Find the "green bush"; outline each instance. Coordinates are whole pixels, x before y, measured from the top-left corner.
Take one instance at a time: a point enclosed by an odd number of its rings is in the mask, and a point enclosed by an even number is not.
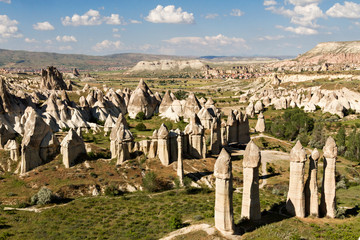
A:
[[[174,215],[176,216],[172,216],[169,221],[169,226],[170,224],[171,229],[179,229],[183,227],[183,225],[182,220],[180,215]]]
[[[123,192],[116,187],[117,186],[111,185],[106,187],[104,192],[105,196],[109,196],[113,197],[115,196],[119,196],[123,194]]]
[[[55,200],[55,196],[53,194],[51,190],[46,187],[42,187],[36,194],[31,197],[31,204],[34,205],[43,205],[51,203]]]
[[[145,124],[141,123],[140,123],[136,125],[135,128],[136,130],[141,131],[145,131],[146,129],[146,128]]]
[[[159,190],[160,185],[156,175],[155,172],[151,171],[147,173],[146,173],[144,177],[143,178],[143,186],[145,190],[151,192],[155,192]]]
[[[144,112],[141,112],[137,113],[137,114],[135,118],[137,120],[141,120],[141,121],[145,119],[146,117]]]

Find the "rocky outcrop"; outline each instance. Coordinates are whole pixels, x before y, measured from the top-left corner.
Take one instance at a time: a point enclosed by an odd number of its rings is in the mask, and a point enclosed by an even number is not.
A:
[[[243,164],[243,194],[242,199],[241,218],[246,218],[250,220],[257,220],[261,219],[260,203],[259,192],[259,168],[261,161],[261,157],[260,150],[253,141],[250,141],[247,146],[244,153]]]
[[[299,140],[293,148],[290,153],[290,175],[289,188],[286,205],[286,209],[288,213],[294,216],[301,217],[305,217],[305,200],[304,185],[305,163],[307,158],[306,153]]]
[[[22,156],[21,161],[21,173],[24,173],[45,163],[58,153],[59,147],[59,143],[52,130],[35,111],[32,107],[28,107],[25,112],[28,116],[25,125],[24,130],[25,130],[22,142],[21,149]]]
[[[183,164],[182,147],[182,138],[181,134],[178,134],[177,139],[177,150],[178,154],[177,161],[177,175],[179,179],[180,185],[181,186],[183,186],[184,173]]]
[[[317,149],[315,148],[312,152],[312,153],[309,159],[309,173],[308,178],[305,185],[305,201],[306,213],[307,217],[309,215],[317,217],[319,216],[319,208],[318,189],[317,180],[318,164],[318,160],[320,156],[320,155]]]
[[[131,95],[130,100],[129,98],[128,109],[129,117],[134,119],[138,113],[142,112],[145,114],[145,118],[150,118],[154,114],[156,109],[157,109],[159,102],[148,87],[146,83],[141,79],[136,89],[135,90]]]
[[[329,136],[323,149],[324,157],[324,162],[323,166],[324,166],[321,196],[320,210],[322,215],[332,218],[335,218],[336,212],[336,179],[335,177],[336,169],[337,147],[335,141],[332,137]]]
[[[195,113],[194,112],[190,118],[190,123],[185,127],[184,131],[186,142],[186,147],[187,145],[186,152],[192,157],[201,159],[206,157],[206,144],[204,134],[204,128],[201,124],[200,120],[199,119]]]
[[[257,123],[255,127],[255,131],[258,132],[262,133],[265,132],[265,121],[264,116],[262,112],[260,112],[260,115],[259,113]]]
[[[61,147],[61,151],[60,151],[63,156],[63,163],[66,169],[74,165],[77,158],[81,156],[86,154],[85,145],[83,139],[76,133],[74,129],[70,129],[68,133],[61,143],[60,145]]]
[[[215,227],[221,232],[228,234],[234,233],[233,207],[233,203],[232,168],[231,157],[227,151],[223,148],[220,154],[215,163],[214,170],[214,175],[216,179],[215,200],[215,212],[214,216],[215,220]]]
[[[186,101],[183,107],[184,110],[183,114],[184,118],[189,119],[195,112],[196,114],[200,111],[201,107],[201,106],[197,98],[194,93],[190,93],[186,100]]]
[[[42,82],[41,80],[40,87],[41,89],[56,90],[66,90],[67,88],[67,86],[63,79],[62,75],[55,67],[51,66],[50,66],[46,68],[48,69],[42,69],[41,72]]]
[[[159,129],[157,133],[157,138],[158,136],[157,143],[157,154],[161,162],[164,166],[168,166],[170,163],[170,154],[169,135],[169,131],[166,126],[165,124],[162,124]]]
[[[201,61],[197,60],[183,60],[179,61],[173,60],[160,60],[158,61],[141,61],[136,64],[130,71],[131,72],[148,71],[177,71],[187,69],[192,69],[199,70],[204,67],[204,65]]]
[[[169,90],[167,90],[161,101],[161,103],[159,107],[159,113],[162,114],[160,113],[165,113],[172,104],[175,99],[176,101],[176,97],[172,94],[171,93]]]

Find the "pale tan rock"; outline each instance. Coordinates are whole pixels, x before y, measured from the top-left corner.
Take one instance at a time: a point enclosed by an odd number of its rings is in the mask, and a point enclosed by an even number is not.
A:
[[[170,163],[170,155],[169,136],[169,132],[165,124],[162,124],[159,129],[157,135],[158,138],[157,143],[157,155],[164,166],[168,166]]]
[[[332,218],[335,218],[336,212],[336,179],[335,177],[336,169],[337,147],[334,139],[330,136],[327,140],[325,145],[323,149],[324,155],[324,166],[321,197],[320,210],[322,215]]]
[[[257,125],[256,123],[255,130],[257,132],[261,132],[259,133],[265,132],[265,121],[264,116],[262,112],[260,112],[260,114],[258,116]]]
[[[183,164],[182,147],[182,138],[181,134],[178,134],[177,139],[178,154],[177,163],[177,175],[179,179],[180,183],[180,186],[183,186],[184,173]]]
[[[247,144],[250,140],[250,131],[249,122],[247,114],[242,114],[241,111],[237,117],[238,121],[238,143],[241,144]]]
[[[19,155],[20,150],[20,146],[19,145],[16,141],[17,140],[8,140],[8,141],[4,147],[5,150],[9,150],[10,152],[10,159],[15,162],[17,162],[20,158],[20,153]]]
[[[262,100],[258,101],[257,101],[254,106],[254,110],[255,114],[257,114],[263,111],[264,110],[264,106],[262,102],[260,101]]]
[[[174,100],[173,98],[170,91],[168,89],[162,99],[161,103],[159,107],[159,113],[162,114],[160,113],[165,113],[172,104],[175,99],[176,101],[176,97]]]
[[[41,88],[44,89],[65,90],[69,88],[67,86],[63,79],[62,75],[55,67],[51,66],[50,66],[46,69],[42,69],[41,72],[42,79],[41,84]]]
[[[312,152],[312,153],[309,159],[309,173],[308,178],[305,185],[305,199],[306,215],[309,215],[317,217],[319,216],[319,208],[318,189],[317,180],[318,164],[318,160],[320,156],[320,155],[317,149],[315,148]]]
[[[203,125],[205,129],[210,129],[211,127],[211,126],[213,119],[214,118],[206,107],[202,107],[200,111],[197,113],[199,114],[197,114],[200,120],[202,125]]]
[[[221,138],[221,125],[220,118],[214,118],[211,125],[211,132],[210,139],[211,153],[216,155],[219,154],[222,147]]]
[[[0,129],[0,149],[3,149],[8,141],[11,139],[15,139],[15,132],[10,126],[6,126],[2,123],[1,122]]]
[[[227,140],[228,144],[234,144],[238,143],[238,122],[234,113],[234,111],[231,111],[228,117],[227,122]]]
[[[204,127],[202,126],[200,121],[196,114],[193,113],[191,117],[190,118],[190,123],[185,127],[184,132],[187,136],[187,147],[189,155],[195,158],[205,158],[206,156],[206,144],[204,134]]]
[[[41,117],[37,114],[33,108],[29,107],[26,110],[24,115],[28,115],[24,128],[25,130],[22,142],[21,151],[22,155],[21,164],[21,168],[20,173],[24,173],[45,163],[53,157],[58,151],[59,144],[49,125],[46,124]]]
[[[247,146],[244,153],[243,164],[243,192],[242,201],[241,218],[246,218],[250,220],[257,220],[261,219],[260,203],[259,192],[259,168],[261,161],[261,157],[260,150],[253,141],[250,141]]]
[[[150,118],[155,112],[159,104],[158,100],[156,98],[151,91],[145,82],[141,79],[137,87],[131,95],[130,100],[129,98],[128,109],[129,117],[133,119],[134,119],[139,112],[143,112],[145,114],[145,118]]]
[[[194,93],[191,92],[187,98],[184,107],[184,118],[189,119],[194,113],[198,113],[200,111],[201,107],[201,106],[197,98]]]
[[[299,140],[296,144],[290,153],[290,175],[289,188],[286,205],[286,209],[289,214],[299,217],[305,217],[305,205],[304,182],[304,176],[305,172],[304,171],[306,159],[306,153]]]
[[[155,158],[157,155],[157,146],[158,146],[157,142],[158,134],[158,130],[155,129],[152,136],[152,140],[150,144],[148,156],[148,158]]]
[[[215,202],[215,212],[214,216],[215,220],[215,226],[220,232],[228,234],[234,234],[233,205],[233,197],[232,174],[232,170],[231,157],[227,151],[223,148],[220,154],[215,163],[214,170],[214,175],[216,179]]]
[[[63,163],[66,169],[74,165],[77,158],[81,156],[81,155],[85,155],[86,153],[85,145],[83,139],[72,129],[70,129],[69,132],[63,140],[60,145],[61,147],[61,153],[63,156]]]

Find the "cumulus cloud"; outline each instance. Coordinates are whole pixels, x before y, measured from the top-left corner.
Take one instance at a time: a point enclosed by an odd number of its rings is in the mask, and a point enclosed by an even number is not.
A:
[[[288,0],[288,2],[292,4],[298,6],[296,5],[304,6],[302,5],[314,4],[312,3],[318,4],[322,1],[320,0]]]
[[[279,40],[285,37],[282,35],[277,35],[275,36],[266,36],[258,38],[258,40],[262,41],[267,40]]]
[[[73,36],[63,35],[65,36],[60,37],[62,36],[57,36],[56,39],[58,42],[77,42],[77,39]]]
[[[68,16],[64,17],[66,18],[61,18],[62,24],[65,26],[89,26],[100,25],[104,23],[112,25],[119,25],[123,22],[121,17],[117,14],[112,14],[109,16],[101,16],[100,12],[96,10],[90,9],[89,11],[82,15],[74,14],[72,17]]]
[[[21,32],[20,34],[17,26],[18,25],[18,21],[14,20],[12,20],[6,15],[0,15],[0,37],[5,38],[18,38],[22,37],[22,36]]]
[[[44,41],[46,44],[52,44],[53,43],[52,40],[49,39]]]
[[[188,43],[200,45],[205,46],[224,46],[241,43],[241,44],[245,44],[246,41],[242,38],[238,38],[232,37],[234,38],[227,37],[221,34],[219,34],[215,36],[195,37],[178,37],[172,38],[168,40],[163,40],[166,42],[172,44],[188,44]]]
[[[267,10],[272,12],[276,14],[282,15],[290,18],[292,23],[303,26],[312,27],[319,27],[316,22],[317,19],[325,17],[325,15],[318,5],[319,4],[314,1],[292,1],[294,5],[295,5],[293,9],[287,9],[282,6],[281,7],[277,7],[272,5],[265,8]]]
[[[72,50],[73,49],[72,46],[60,46],[59,49],[61,51]]]
[[[37,43],[38,41],[37,40],[33,38],[34,39],[26,38],[23,40],[28,43]]]
[[[44,22],[39,22],[35,24],[33,24],[33,29],[41,31],[47,31],[56,29],[48,22],[46,21]]]
[[[220,15],[216,13],[210,13],[206,15],[205,18],[206,19],[214,19],[218,17]]]
[[[337,3],[334,5],[329,9],[326,12],[327,15],[332,17],[339,18],[348,18],[353,19],[360,18],[360,4],[353,2],[344,1],[344,5],[342,5],[339,3]]]
[[[245,13],[243,12],[239,9],[232,9],[231,13],[230,14],[231,16],[235,16],[239,17],[243,15]]]
[[[278,26],[276,27],[282,29],[286,31],[292,32],[299,35],[313,35],[318,34],[318,31],[314,29],[306,27],[300,26],[295,28],[293,27],[288,27]]]
[[[0,2],[2,2],[10,4],[11,2],[11,0],[0,0]]]
[[[136,20],[130,20],[130,23],[135,24],[140,24],[143,22]]]
[[[124,48],[124,44],[120,41],[114,41],[104,40],[104,41],[97,43],[92,49],[98,52],[109,49],[114,50],[120,50]]]
[[[154,23],[171,23],[178,24],[182,23],[187,24],[191,24],[195,22],[194,19],[193,13],[190,13],[183,11],[181,7],[180,7],[176,9],[174,5],[169,5],[165,7],[161,6],[163,5],[158,5],[156,8],[150,11],[148,16],[144,18],[146,21]]]
[[[265,0],[263,4],[265,6],[269,6],[278,4],[277,3],[277,2],[273,0]]]

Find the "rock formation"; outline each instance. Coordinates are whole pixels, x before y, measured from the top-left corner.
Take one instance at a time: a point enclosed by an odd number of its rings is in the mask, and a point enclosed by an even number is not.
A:
[[[232,172],[232,168],[231,157],[227,151],[223,148],[220,154],[215,163],[214,170],[214,175],[216,179],[215,202],[215,212],[214,216],[215,220],[215,228],[224,233],[230,234],[234,233],[233,207],[233,199]]]
[[[242,112],[241,112],[237,115],[238,125],[238,143],[241,144],[247,144],[250,140],[250,132],[248,116],[246,114],[242,114]]]
[[[256,123],[255,130],[257,132],[261,132],[259,133],[265,132],[265,121],[264,116],[262,112],[260,112],[260,114],[258,116],[257,125]]]
[[[66,168],[68,168],[74,165],[77,158],[86,153],[85,145],[83,139],[76,133],[74,129],[70,129],[68,133],[61,143],[60,145],[61,147],[61,153],[63,156],[63,163]]]
[[[329,136],[323,149],[324,157],[324,162],[323,166],[324,166],[322,186],[321,197],[320,210],[322,215],[332,218],[335,218],[336,210],[336,181],[335,177],[336,169],[337,147],[335,142],[332,137]]]
[[[45,163],[58,153],[59,142],[53,133],[49,125],[46,124],[41,117],[37,114],[33,108],[28,107],[25,112],[28,116],[24,128],[25,130],[22,142],[21,151],[22,155],[21,164],[21,173],[24,173],[32,169]]]
[[[227,140],[228,144],[237,144],[238,142],[238,121],[236,120],[236,116],[234,113],[234,111],[231,111],[228,117],[227,122]]]
[[[150,144],[148,155],[148,158],[155,158],[157,155],[157,146],[158,146],[157,142],[158,134],[158,130],[155,129],[152,135],[152,140]]]
[[[140,112],[142,112],[145,114],[145,118],[150,118],[155,112],[159,103],[145,82],[141,79],[136,89],[135,90],[131,95],[130,100],[129,98],[128,109],[129,117],[133,119],[135,119],[136,115]]]
[[[243,164],[243,192],[242,201],[241,218],[246,218],[250,220],[259,220],[261,217],[260,205],[259,192],[259,168],[261,161],[261,157],[260,150],[253,141],[250,141],[247,146],[244,153]]]
[[[41,74],[42,80],[40,86],[42,89],[55,90],[66,90],[67,88],[67,86],[63,79],[62,75],[55,67],[51,66],[50,66],[46,68],[48,69],[43,69],[41,70]]]
[[[184,106],[184,112],[183,114],[184,118],[189,119],[195,112],[196,114],[200,111],[201,107],[201,106],[197,98],[194,93],[191,92],[187,98],[185,103]]]
[[[179,178],[180,186],[183,186],[184,172],[183,165],[182,148],[182,138],[181,134],[178,134],[177,139],[178,156],[177,161],[177,175]]]
[[[165,113],[172,104],[175,99],[176,100],[176,98],[174,99],[173,97],[175,97],[175,96],[171,94],[169,90],[168,89],[162,99],[161,103],[159,107],[159,113]]]
[[[184,134],[186,134],[186,140],[187,151],[189,155],[195,158],[205,158],[206,156],[206,144],[204,134],[204,128],[201,124],[200,120],[199,119],[195,113],[194,112],[190,118],[190,123],[186,126],[184,130]]]
[[[212,154],[219,154],[222,147],[221,138],[221,122],[220,117],[218,118],[213,118],[213,120],[211,124],[211,128],[210,143],[211,148],[210,150]]]
[[[158,136],[157,143],[157,154],[161,162],[164,166],[168,166],[171,162],[170,161],[170,153],[169,136],[169,132],[167,128],[164,124],[162,124],[159,129],[157,133],[157,138]]]
[[[290,153],[290,176],[289,187],[286,205],[286,209],[289,214],[299,217],[305,217],[305,205],[304,182],[304,171],[306,159],[306,153],[299,140],[296,144],[293,148]]]
[[[319,209],[318,188],[317,182],[318,160],[320,156],[320,155],[317,149],[315,148],[312,152],[312,153],[309,159],[309,173],[308,178],[305,185],[305,201],[306,213],[307,217],[309,215],[317,217],[319,216]]]
[[[119,114],[117,121],[110,134],[110,149],[112,158],[116,158],[117,160],[117,165],[121,164],[126,160],[130,159],[130,152],[129,150],[134,139],[132,134],[128,128],[128,125],[125,119],[122,114]]]
[[[5,126],[5,125],[1,123],[0,128],[0,149],[3,149],[7,142],[11,139],[15,139],[16,133],[15,135],[15,131],[10,128],[9,126]]]

